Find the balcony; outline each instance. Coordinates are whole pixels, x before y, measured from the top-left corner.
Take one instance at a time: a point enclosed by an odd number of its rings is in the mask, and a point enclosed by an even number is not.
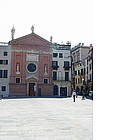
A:
[[[63,66],[64,70],[69,70],[71,67],[72,66]]]
[[[92,79],[88,79],[87,83],[90,83],[94,81]]]
[[[53,65],[52,66],[53,70],[58,70],[59,66]]]
[[[70,81],[70,79],[69,78],[61,77],[57,77],[52,80],[54,81]]]
[[[79,76],[84,76],[85,75],[82,71],[81,73],[80,71]]]

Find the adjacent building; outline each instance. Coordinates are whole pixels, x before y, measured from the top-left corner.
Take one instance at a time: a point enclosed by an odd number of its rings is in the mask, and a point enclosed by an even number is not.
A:
[[[87,82],[87,83],[89,87],[90,88],[88,89],[93,91],[93,48],[92,44],[90,44],[90,48],[88,54],[87,60],[88,68]]]
[[[52,53],[53,51],[52,60],[52,66],[53,72],[52,70],[53,84],[53,95],[56,96],[70,96],[71,94],[71,56],[70,52],[71,48],[71,45],[59,44],[55,44],[57,43],[53,44],[52,45]]]
[[[86,57],[87,59],[89,48],[89,46],[84,46],[84,43],[80,43],[71,49],[71,53],[73,58],[73,63],[77,63],[84,60]]]
[[[9,44],[7,43],[0,43],[0,96],[6,98],[4,97],[8,97],[9,95],[9,86],[10,76],[10,72],[11,68],[10,70],[11,64],[11,47],[7,45]]]
[[[79,93],[86,92],[90,90],[92,90],[92,76],[93,72],[92,65],[92,44],[89,46],[84,46],[84,43],[79,43],[78,45],[73,48],[72,48],[71,52],[73,60],[72,62],[74,74],[73,75],[74,79],[73,77],[74,85],[74,89]]]

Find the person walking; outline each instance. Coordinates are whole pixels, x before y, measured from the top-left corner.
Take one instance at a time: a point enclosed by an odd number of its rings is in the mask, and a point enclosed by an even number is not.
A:
[[[73,98],[74,103],[75,101],[76,95],[76,91],[74,90],[72,94]]]
[[[85,100],[85,94],[83,90],[82,95],[82,100]]]

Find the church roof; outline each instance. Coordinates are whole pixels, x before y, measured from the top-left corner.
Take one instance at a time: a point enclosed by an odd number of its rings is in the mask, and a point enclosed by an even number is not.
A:
[[[26,35],[12,40],[8,43],[10,44],[13,45],[35,45],[33,46],[38,45],[36,46],[40,45],[38,46],[44,46],[52,44],[51,43],[45,39],[38,35],[34,33],[33,33]]]

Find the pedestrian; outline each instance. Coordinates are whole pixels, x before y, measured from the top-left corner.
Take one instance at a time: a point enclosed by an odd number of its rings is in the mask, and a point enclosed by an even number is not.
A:
[[[86,93],[82,92],[82,100],[85,100],[85,94]]]
[[[74,90],[72,94],[73,98],[74,103],[75,101],[76,95],[76,91]]]

